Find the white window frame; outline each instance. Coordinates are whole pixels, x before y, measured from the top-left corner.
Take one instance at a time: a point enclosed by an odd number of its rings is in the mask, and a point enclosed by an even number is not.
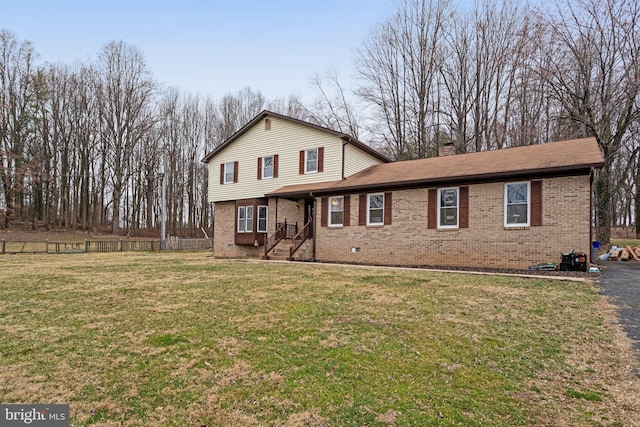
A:
[[[521,181],[517,182],[511,182],[505,183],[504,188],[504,227],[525,227],[530,226],[531,216],[531,185],[530,181]],[[527,193],[527,198],[526,202],[527,208],[527,222],[512,223],[508,223],[508,206],[518,204],[524,204],[522,203],[508,203],[508,187],[512,185],[521,185],[526,183]]]
[[[271,155],[273,156],[264,156],[262,159],[262,179],[270,179],[274,177],[275,162],[275,156]],[[266,159],[271,159],[271,167],[270,165],[269,169],[271,172],[270,176],[266,174],[267,169],[266,164]]]
[[[251,205],[244,206],[238,206],[237,233],[253,233],[253,213],[254,207]]]
[[[439,188],[437,195],[438,204],[437,211],[437,229],[455,229],[459,228],[460,201],[460,192],[459,187],[448,187],[444,188]],[[449,209],[455,206],[442,206],[442,192],[450,190],[456,190],[456,203],[455,207],[456,211],[456,220],[454,225],[442,225],[441,218],[442,209]]]
[[[332,196],[334,197],[329,197],[328,202],[328,219],[329,217],[328,225],[334,227],[339,227],[344,225],[344,210],[345,206],[344,205],[345,201],[344,196]],[[333,220],[332,213],[337,213],[335,212],[339,212],[343,215],[341,216],[342,220],[340,223],[333,223],[332,218]],[[333,200],[342,200],[342,210],[333,210]]]
[[[252,233],[253,231],[253,220],[254,206],[248,205],[246,207],[246,226],[245,228],[247,233]]]
[[[384,211],[385,197],[384,193],[372,193],[367,195],[367,225],[384,225]],[[371,202],[372,198],[376,196],[382,196],[382,208],[375,208],[375,210],[382,210],[381,221],[379,222],[371,222],[371,209],[372,211]]]
[[[245,233],[246,231],[246,206],[240,206],[238,207],[237,220],[237,232],[240,233]]]
[[[315,148],[311,149],[307,149],[305,150],[304,161],[304,170],[305,174],[317,173],[318,172],[319,152],[318,148]],[[315,161],[315,169],[309,169],[309,162],[308,158],[310,152],[315,152],[316,156]]]
[[[264,205],[259,205],[258,208],[257,228],[257,232],[260,233],[267,233],[268,229],[268,206]],[[265,215],[262,219],[260,215],[261,208],[264,208]],[[261,228],[261,220],[264,220],[264,228]]]
[[[234,175],[235,173],[234,162],[227,162],[229,163],[224,163],[224,184],[227,184],[234,183]]]

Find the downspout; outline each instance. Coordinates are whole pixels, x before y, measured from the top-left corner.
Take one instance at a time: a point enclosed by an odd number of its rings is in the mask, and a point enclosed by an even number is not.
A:
[[[345,142],[342,145],[342,151],[341,174],[341,178],[344,179],[345,177],[345,155],[346,149],[345,151],[345,146],[350,143],[350,140],[348,136],[346,136],[342,138]]]
[[[344,146],[348,144],[348,142],[343,144],[342,145],[342,179],[344,179]]]

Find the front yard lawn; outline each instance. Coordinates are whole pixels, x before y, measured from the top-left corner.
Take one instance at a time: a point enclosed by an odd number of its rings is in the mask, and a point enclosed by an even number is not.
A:
[[[202,253],[120,253],[108,254],[0,256],[0,403],[69,403],[73,425],[281,426],[410,425],[519,426],[640,425],[640,383],[637,356],[615,322],[615,312],[593,284],[549,280],[293,263],[268,263],[214,259]]]

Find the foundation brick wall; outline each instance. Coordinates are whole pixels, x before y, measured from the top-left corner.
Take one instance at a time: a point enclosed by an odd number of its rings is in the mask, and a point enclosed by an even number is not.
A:
[[[256,248],[252,245],[235,245],[236,217],[236,201],[228,202],[215,202],[215,212],[213,242],[213,251],[215,256],[222,257],[259,258],[264,255],[263,241],[259,242],[260,246]],[[271,198],[268,202],[268,235],[273,234],[275,230],[276,218],[279,223],[287,219],[288,224],[297,222],[301,228],[304,220],[304,200],[298,203],[282,199],[277,199]]]
[[[526,269],[531,264],[543,262],[560,263],[560,254],[575,250],[590,253],[590,195],[589,176],[547,178],[542,180],[543,211],[543,226],[511,228],[504,227],[504,182],[469,185],[469,228],[449,230],[427,229],[427,188],[393,191],[392,224],[378,227],[368,226],[358,226],[358,197],[351,196],[351,226],[336,228],[316,226],[316,260],[331,262],[346,262],[388,265],[463,267],[510,269]],[[316,214],[316,224],[320,224],[320,210],[326,206],[318,206]],[[352,252],[353,247],[361,248],[359,252]]]

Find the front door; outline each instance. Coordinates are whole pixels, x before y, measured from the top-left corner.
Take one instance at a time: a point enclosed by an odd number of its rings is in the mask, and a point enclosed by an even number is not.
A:
[[[304,222],[305,226],[309,221],[314,219],[314,200],[311,200],[305,199],[305,207]]]

